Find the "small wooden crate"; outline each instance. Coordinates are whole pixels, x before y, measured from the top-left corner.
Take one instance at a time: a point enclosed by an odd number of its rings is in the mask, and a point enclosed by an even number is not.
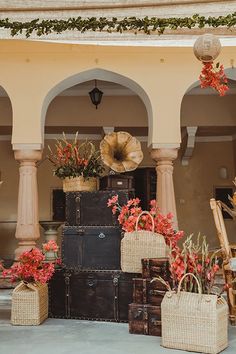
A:
[[[133,177],[134,176],[131,176],[118,174],[116,175],[105,176],[100,179],[100,189],[103,190],[120,190],[133,191],[134,186]]]
[[[156,336],[161,336],[161,310],[160,306],[152,306],[146,303],[145,305],[133,303],[129,305],[129,333],[134,334],[140,334]]]
[[[48,288],[47,284],[34,284],[21,282],[13,291],[12,296],[11,324],[16,325],[38,325],[42,323],[48,316]]]

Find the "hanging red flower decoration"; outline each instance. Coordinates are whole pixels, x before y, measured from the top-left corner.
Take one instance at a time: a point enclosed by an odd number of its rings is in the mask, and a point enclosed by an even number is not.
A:
[[[228,81],[226,76],[224,72],[224,67],[218,63],[214,67],[213,62],[203,62],[203,67],[199,77],[200,83],[201,88],[211,87],[216,90],[219,94],[220,96],[224,96],[229,89],[228,85]]]

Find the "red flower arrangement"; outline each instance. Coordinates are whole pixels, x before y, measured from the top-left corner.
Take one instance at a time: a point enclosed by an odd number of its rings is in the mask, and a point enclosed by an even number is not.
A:
[[[49,145],[50,156],[48,156],[49,161],[55,166],[54,175],[64,180],[67,177],[76,177],[83,176],[85,180],[90,177],[96,177],[101,175],[104,170],[100,157],[100,151],[95,149],[94,143],[87,141],[79,145],[78,140],[78,133],[76,133],[74,141],[69,142],[66,137],[63,132],[63,138],[58,140],[55,146],[56,151],[52,151]]]
[[[112,213],[114,214],[119,213],[118,218],[119,223],[122,227],[125,232],[131,232],[135,231],[136,221],[138,216],[142,211],[140,205],[140,200],[137,198],[129,200],[126,205],[120,206],[118,199],[118,194],[109,199],[107,205],[112,208]],[[157,206],[156,200],[152,200],[150,203],[150,212],[154,219],[154,230],[155,232],[163,235],[165,239],[167,245],[172,245],[173,249],[177,246],[177,241],[183,237],[183,231],[175,231],[173,228],[173,215],[170,213],[166,215],[161,214],[159,209]],[[152,231],[152,224],[149,215],[142,215],[139,220],[138,226],[138,230],[145,230]]]
[[[187,238],[183,244],[182,250],[178,247],[172,250],[170,254],[170,264],[171,280],[171,284],[166,284],[169,290],[171,287],[176,290],[181,279],[186,273],[193,273],[198,279],[201,285],[202,291],[205,294],[211,294],[214,283],[216,273],[219,269],[217,254],[219,250],[212,254],[209,254],[208,245],[205,237],[201,237],[199,233],[196,244],[193,240],[193,235],[191,235]],[[197,285],[195,281],[192,277],[187,278],[189,279],[185,279],[184,285],[185,291],[193,292],[197,292]]]
[[[201,88],[211,87],[217,91],[218,91],[220,96],[224,96],[229,89],[228,85],[227,84],[228,81],[226,76],[224,72],[224,67],[218,63],[217,63],[215,67],[213,66],[213,62],[203,62],[203,67],[199,77],[200,83]]]
[[[7,276],[9,275],[12,282],[16,281],[21,280],[28,283],[39,283],[44,284],[49,281],[53,274],[55,269],[54,264],[45,262],[44,263],[45,257],[38,248],[34,248],[29,251],[26,251],[22,253],[17,262],[11,268],[3,270],[3,276]]]

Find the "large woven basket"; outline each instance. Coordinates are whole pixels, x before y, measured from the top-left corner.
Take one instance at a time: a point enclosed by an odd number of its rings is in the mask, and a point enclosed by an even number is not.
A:
[[[66,192],[86,191],[96,191],[98,188],[98,178],[94,177],[92,177],[85,179],[81,176],[77,177],[73,177],[73,178],[66,177],[63,181],[63,191]]]
[[[177,293],[168,291],[165,295],[161,305],[162,331],[162,344],[164,347],[197,352],[214,354],[218,353],[225,349],[228,345],[228,307],[226,302],[223,298],[216,295],[210,295],[202,294],[201,287],[196,277],[192,274],[188,273],[181,279]],[[181,284],[186,275],[190,275],[194,277],[198,285],[198,289],[199,293],[192,293],[180,291]]]
[[[13,291],[12,296],[11,324],[16,325],[38,325],[44,321],[48,316],[48,288],[47,284],[34,284],[21,282]]]
[[[148,211],[143,211],[138,217],[136,222],[135,231],[133,232],[126,232],[123,239],[121,241],[121,268],[123,272],[134,273],[142,273],[142,265],[141,260],[144,258],[161,258],[167,256],[169,250],[165,242],[163,235],[158,234],[154,232],[154,221],[152,216]],[[148,214],[152,221],[152,231],[142,230],[138,231],[138,226],[139,218],[144,214]]]

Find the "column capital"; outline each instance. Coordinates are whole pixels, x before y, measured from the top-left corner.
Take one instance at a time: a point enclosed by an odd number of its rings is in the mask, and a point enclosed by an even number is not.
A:
[[[36,162],[41,160],[42,158],[42,150],[35,150],[27,149],[24,149],[20,150],[15,150],[14,153],[15,159],[18,161],[25,161],[23,160],[29,161]]]
[[[162,161],[172,161],[176,159],[178,155],[178,149],[176,148],[163,148],[159,149],[153,149],[150,151],[151,157],[151,158],[157,162]]]

